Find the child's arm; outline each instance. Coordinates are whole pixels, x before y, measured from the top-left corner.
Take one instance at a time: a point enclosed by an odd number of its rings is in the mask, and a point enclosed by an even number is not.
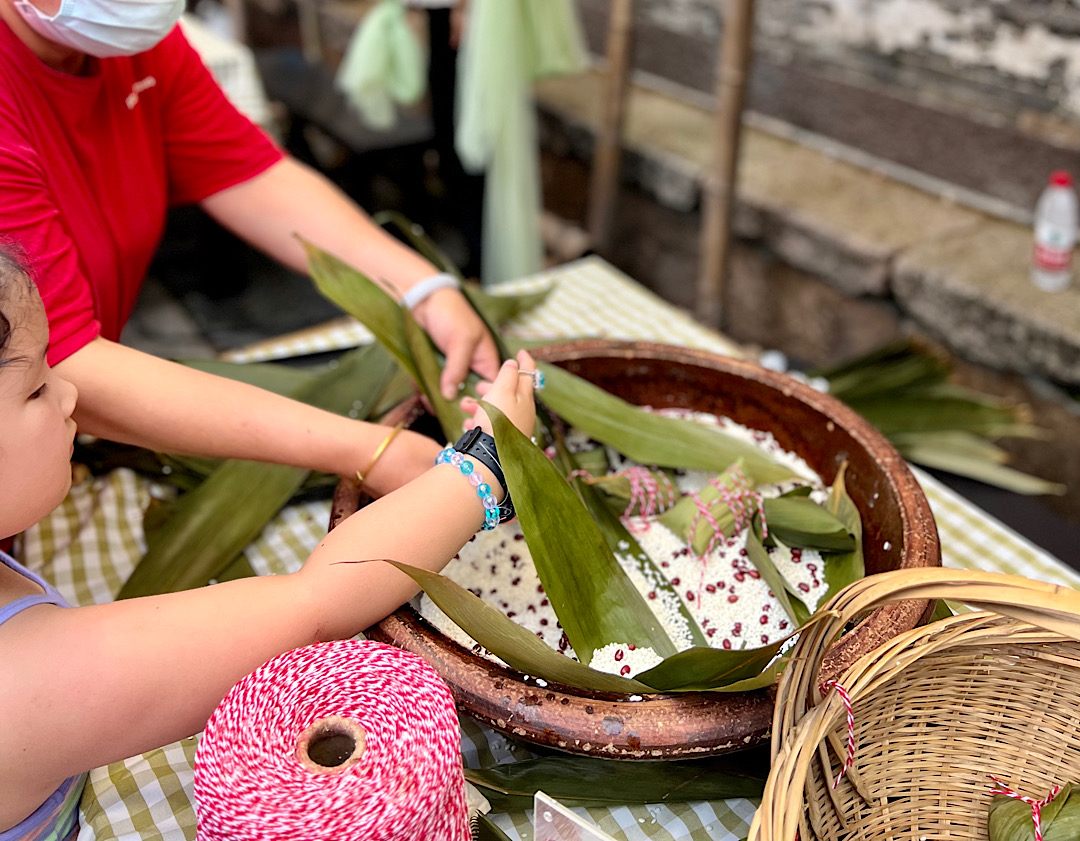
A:
[[[0,828],[20,819],[19,808],[27,815],[66,776],[154,748],[197,732],[232,684],[275,654],[320,640],[349,636],[380,620],[416,592],[411,580],[387,564],[336,564],[341,559],[393,558],[430,569],[440,569],[481,525],[484,512],[473,488],[456,469],[440,465],[353,515],[322,542],[299,573],[235,581],[186,592],[76,609],[41,606],[18,615],[0,627],[0,792]],[[487,395],[522,431],[531,432],[534,414],[531,378],[519,376],[517,363],[507,363]],[[502,495],[489,472],[478,464],[488,482]],[[478,413],[477,421],[487,427],[487,418]]]
[[[78,387],[79,397],[74,416],[80,431],[157,451],[274,462],[350,476],[365,468],[388,431],[385,427],[343,417],[247,384],[203,372],[98,338],[56,365],[57,372]],[[428,468],[439,449],[432,440],[406,430],[397,436],[364,484],[377,496],[401,486]]]

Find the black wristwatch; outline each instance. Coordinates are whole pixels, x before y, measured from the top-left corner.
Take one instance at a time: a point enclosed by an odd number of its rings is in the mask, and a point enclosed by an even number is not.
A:
[[[466,457],[474,459],[488,468],[505,491],[505,498],[500,502],[499,513],[499,523],[505,523],[515,517],[515,512],[503,470],[499,461],[493,436],[486,433],[479,427],[474,427],[463,434],[454,445],[454,450]]]

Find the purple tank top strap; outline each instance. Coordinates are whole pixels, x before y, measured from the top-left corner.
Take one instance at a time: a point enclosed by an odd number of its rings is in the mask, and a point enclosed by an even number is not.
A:
[[[57,590],[40,576],[20,564],[4,552],[0,552],[0,563],[17,572],[35,583],[42,588],[43,593],[23,596],[9,603],[0,606],[0,624],[27,609],[42,604],[51,604],[67,608],[68,603]]]

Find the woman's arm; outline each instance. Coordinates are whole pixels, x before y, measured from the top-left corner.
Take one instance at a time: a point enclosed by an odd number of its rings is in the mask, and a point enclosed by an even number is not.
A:
[[[307,272],[306,255],[295,235],[300,235],[355,266],[375,280],[386,280],[402,293],[421,280],[438,272],[432,265],[375,225],[362,210],[324,176],[288,157],[252,179],[215,194],[202,203],[209,214],[244,239],[297,271]],[[490,380],[498,369],[498,355],[491,337],[460,291],[442,288],[416,307],[413,313],[447,357],[441,383],[443,394],[451,399],[471,368]]]
[[[285,464],[349,476],[366,467],[388,430],[382,426],[351,420],[240,382],[202,372],[99,338],[55,366],[58,373],[76,385],[80,393],[75,415],[80,431],[158,451],[258,460]],[[428,468],[439,448],[432,440],[409,431],[397,436],[364,482],[372,492],[379,495],[404,484]]]
[[[191,591],[75,609],[39,605],[0,625],[0,675],[16,677],[0,681],[0,764],[0,829],[22,818],[67,776],[163,745],[197,732],[232,684],[266,660],[286,650],[327,639],[347,637],[377,622],[416,592],[411,580],[386,563],[347,564],[336,561],[387,558],[439,570],[481,525],[484,511],[471,485],[457,470],[445,465],[430,469],[408,485],[354,514],[326,538],[299,573],[227,582]],[[531,379],[517,376],[516,362],[506,365],[488,396],[522,431],[531,432],[533,419]],[[492,475],[477,465],[500,496]]]

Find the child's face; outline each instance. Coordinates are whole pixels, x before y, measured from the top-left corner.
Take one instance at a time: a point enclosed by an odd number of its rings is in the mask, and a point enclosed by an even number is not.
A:
[[[49,327],[40,299],[35,290],[23,290],[20,286],[3,305],[3,312],[12,324],[12,334],[3,357],[15,360],[0,370],[0,535],[5,536],[21,532],[46,515],[63,500],[71,485],[70,461],[76,429],[72,416],[77,396],[75,387],[52,371],[45,361]]]

